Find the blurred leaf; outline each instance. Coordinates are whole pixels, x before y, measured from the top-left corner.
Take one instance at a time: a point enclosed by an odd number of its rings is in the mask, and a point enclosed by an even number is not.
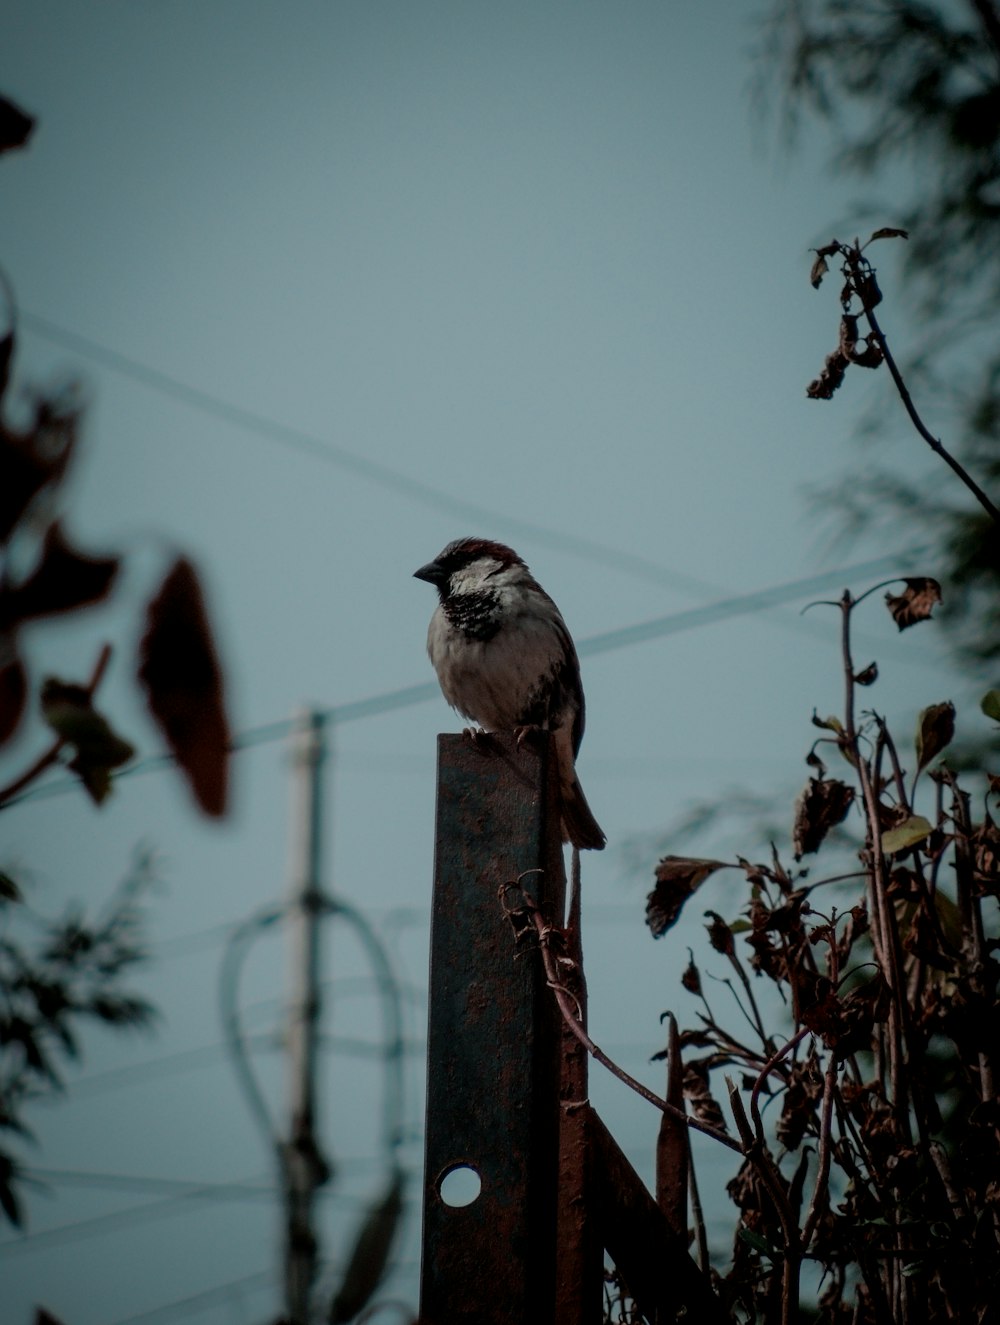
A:
[[[921,816],[911,816],[896,827],[882,834],[881,843],[883,853],[887,855],[898,852],[913,846],[927,838],[934,829],[928,820]]]
[[[2,402],[8,387],[15,342],[13,332],[7,332],[0,340],[0,402]]]
[[[26,144],[35,126],[35,121],[8,98],[0,96],[0,153],[21,148]]]
[[[13,1185],[18,1175],[15,1162],[5,1153],[0,1150],[0,1205],[12,1225],[17,1228],[22,1228],[22,1220],[20,1206]]]
[[[846,784],[834,779],[810,778],[796,801],[793,830],[793,847],[796,859],[817,851],[830,829],[844,820],[854,799],[854,790]]]
[[[869,242],[885,238],[900,237],[898,238],[909,239],[908,231],[904,229],[891,227],[882,227],[873,232],[870,237]]]
[[[197,574],[191,563],[183,556],[176,561],[147,609],[145,633],[140,646],[139,678],[146,691],[148,707],[187,778],[199,806],[209,815],[220,816],[226,811],[230,733],[224,705],[223,680]]]
[[[22,901],[20,891],[16,883],[10,876],[3,872],[0,872],[0,899],[17,902]]]
[[[823,255],[818,253],[810,272],[810,283],[814,289],[818,289],[822,283],[823,277],[829,272],[829,267]]]
[[[122,995],[99,995],[91,1000],[88,1010],[105,1023],[123,1026],[147,1026],[153,1020],[154,1012],[152,1005],[142,998]]]
[[[930,619],[934,605],[942,601],[940,584],[934,579],[929,577],[905,578],[906,588],[901,595],[895,596],[887,591],[885,598],[889,610],[900,631],[905,629],[923,620]]]
[[[43,715],[55,734],[74,748],[75,754],[68,766],[79,778],[95,803],[101,805],[110,791],[112,770],[128,762],[135,754],[134,747],[115,733],[108,722],[93,706],[89,692],[84,687],[49,677],[43,684],[40,698]]]
[[[38,1307],[36,1310],[36,1315],[34,1325],[63,1325],[61,1319],[54,1316],[44,1308]]]
[[[27,697],[27,675],[22,662],[15,652],[13,637],[7,636],[8,659],[0,669],[0,745],[4,744],[15,732],[25,708]]]
[[[75,448],[78,432],[79,413],[76,409],[64,407],[60,402],[42,399],[36,404],[34,420],[24,432],[14,432],[0,424],[0,472],[5,477],[0,489],[0,543],[6,542],[14,528],[36,495],[46,486],[61,481]]]
[[[878,679],[878,670],[877,663],[874,661],[865,668],[854,676],[854,680],[856,684],[866,687],[871,685]]]
[[[120,564],[119,558],[91,558],[74,551],[65,540],[58,522],[53,522],[47,530],[38,566],[22,584],[0,591],[0,625],[9,628],[28,620],[73,610],[98,602],[108,594]]]
[[[391,1248],[401,1216],[404,1179],[401,1171],[395,1170],[387,1189],[381,1197],[370,1209],[361,1225],[345,1271],[343,1280],[331,1304],[328,1317],[330,1325],[341,1325],[354,1319],[365,1307],[383,1279]]]
[[[844,726],[836,716],[829,716],[825,719],[819,718],[817,712],[814,710],[811,720],[812,724],[820,728],[834,731],[839,735],[844,735]]]
[[[922,769],[952,742],[955,730],[955,708],[953,702],[947,701],[926,707],[919,715],[915,743],[918,771]]]
[[[667,856],[660,860],[655,872],[656,886],[647,896],[646,922],[655,939],[661,937],[676,921],[684,904],[706,878],[720,868],[724,868],[727,863],[716,860]]]
[[[996,721],[1000,722],[1000,690],[992,689],[983,696],[980,705],[981,711],[988,717]]]

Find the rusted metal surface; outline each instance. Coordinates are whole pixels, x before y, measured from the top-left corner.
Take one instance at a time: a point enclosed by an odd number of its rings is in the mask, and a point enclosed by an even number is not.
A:
[[[687,1129],[683,1122],[669,1114],[662,1113],[656,1152],[656,1195],[657,1203],[676,1233],[686,1238],[688,1229],[687,1208],[689,1165],[689,1139]],[[678,1109],[684,1110],[683,1081],[683,1065],[681,1060],[677,1022],[672,1014],[668,1014],[668,1059],[666,1100]]]
[[[686,1239],[676,1233],[594,1110],[588,1112],[594,1172],[593,1201],[601,1216],[603,1243],[648,1322],[673,1321],[682,1305],[687,1309],[687,1317],[701,1325],[728,1325],[729,1318],[707,1280],[687,1251]]]
[[[517,746],[512,736],[496,736],[480,744],[458,736],[440,736],[434,894],[432,916],[421,1321],[429,1325],[549,1325],[554,1320],[559,1106],[560,1018],[536,952],[527,949],[517,957],[512,926],[502,909],[497,890],[527,870],[542,869],[529,880],[533,895],[558,923],[562,915],[564,890],[555,763],[544,740]],[[480,1196],[459,1209],[445,1204],[438,1188],[443,1175],[459,1164],[474,1168],[483,1180]]]

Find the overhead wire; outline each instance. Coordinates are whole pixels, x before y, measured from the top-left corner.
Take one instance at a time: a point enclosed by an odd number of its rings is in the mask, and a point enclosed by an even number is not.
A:
[[[740,615],[750,614],[825,591],[848,580],[882,574],[919,555],[921,548],[912,548],[895,555],[887,555],[845,567],[786,582],[746,594],[731,596],[710,604],[654,617],[645,621],[583,638],[576,646],[580,657],[589,657],[725,620]],[[338,725],[378,716],[434,699],[439,693],[437,681],[425,681],[319,710],[324,718]],[[235,753],[288,737],[294,728],[295,718],[275,720],[244,731],[231,742],[230,751]],[[6,808],[71,791],[77,787],[76,779],[62,778],[30,787],[6,803]],[[172,754],[159,754],[143,758],[116,771],[112,776],[116,779],[168,768],[176,762]]]
[[[174,1300],[164,1305],[117,1319],[111,1325],[159,1325],[178,1318],[189,1318],[244,1292],[257,1292],[277,1285],[277,1274],[271,1270],[253,1272],[209,1289]]]
[[[488,521],[529,537],[545,546],[645,578],[696,596],[719,591],[716,586],[684,572],[671,570],[641,556],[618,549],[581,535],[570,533],[502,513],[450,493],[362,455],[334,441],[278,421],[228,401],[37,314],[21,308],[17,324],[54,343],[86,357],[161,394],[288,449],[334,465],[431,508],[478,521]]]

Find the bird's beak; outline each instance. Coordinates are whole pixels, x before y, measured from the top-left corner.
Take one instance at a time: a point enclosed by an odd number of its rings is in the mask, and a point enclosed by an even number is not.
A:
[[[432,561],[414,572],[414,577],[436,585],[440,583],[443,577],[442,568],[438,562]]]

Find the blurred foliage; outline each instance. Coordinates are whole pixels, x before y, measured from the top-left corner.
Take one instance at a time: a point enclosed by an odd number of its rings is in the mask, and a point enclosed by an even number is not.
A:
[[[779,100],[790,143],[807,115],[826,123],[834,143],[832,166],[839,175],[868,179],[890,196],[871,208],[872,217],[889,217],[910,234],[903,261],[904,288],[910,300],[915,348],[906,369],[916,383],[934,392],[936,408],[955,421],[950,448],[986,491],[1000,489],[1000,452],[995,445],[1000,411],[1000,16],[992,0],[917,3],[912,0],[774,0],[763,19],[755,64],[755,92],[771,107]],[[991,520],[967,500],[956,482],[925,483],[925,471],[908,462],[903,469],[885,462],[863,485],[852,472],[834,496],[848,532],[907,515],[933,537],[952,629],[948,636],[958,658],[978,671],[1000,657],[1000,534]],[[901,195],[901,176],[910,167],[909,193]],[[865,462],[873,460],[871,438]]]
[[[27,1104],[63,1091],[62,1066],[80,1060],[80,1032],[86,1024],[100,1023],[118,1029],[147,1028],[154,1017],[151,1005],[125,987],[126,978],[144,957],[141,902],[154,877],[151,859],[142,852],[106,906],[92,918],[76,905],[55,920],[41,918],[26,906],[16,882],[8,875],[0,875],[0,1155],[0,1206],[10,1223],[22,1224],[21,1165],[3,1139],[33,1140],[24,1116]]]

